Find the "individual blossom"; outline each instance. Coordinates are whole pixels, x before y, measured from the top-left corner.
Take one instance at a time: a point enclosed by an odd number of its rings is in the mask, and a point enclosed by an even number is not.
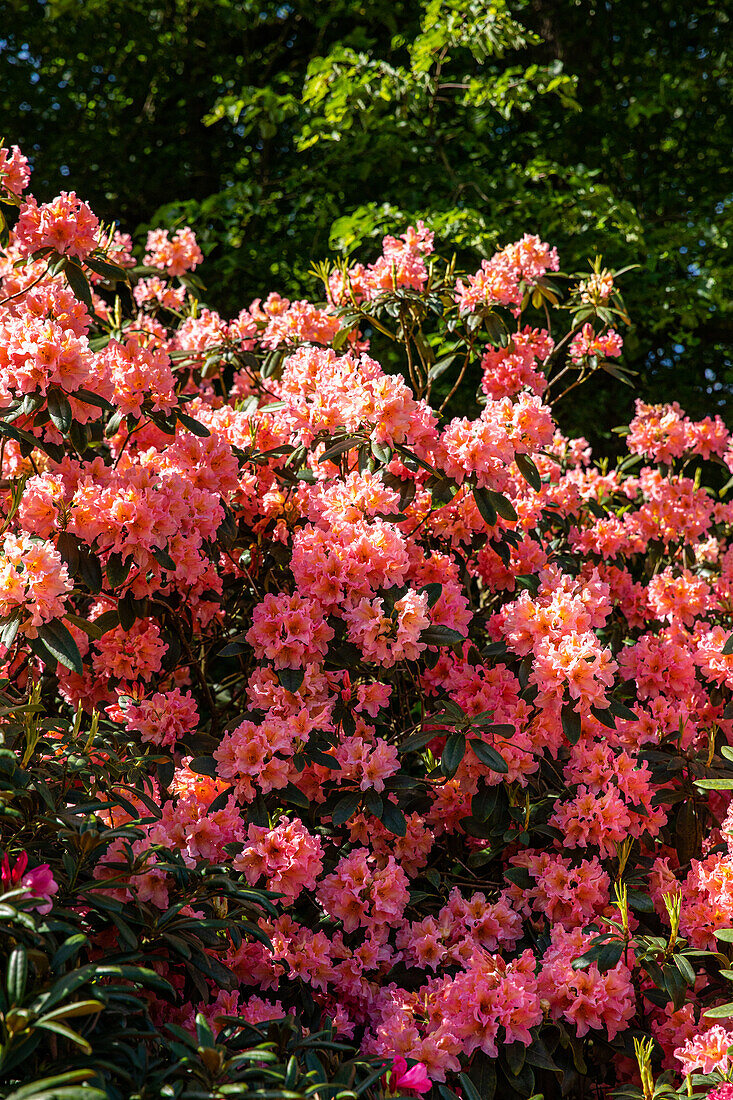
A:
[[[44,864],[28,871],[28,852],[22,852],[12,866],[7,852],[3,857],[0,869],[0,884],[4,893],[19,890],[25,891],[25,895],[34,900],[29,907],[44,916],[51,911],[53,903],[51,899],[59,889],[48,864]]]
[[[425,1066],[419,1063],[413,1064],[409,1069],[406,1059],[401,1056],[397,1056],[392,1063],[392,1067],[386,1078],[386,1096],[419,1095],[429,1091],[432,1087],[432,1083],[427,1073]]]
[[[714,1026],[686,1041],[683,1045],[675,1050],[674,1055],[682,1065],[682,1072],[686,1075],[699,1071],[706,1075],[716,1070],[726,1075],[733,1064],[729,1050],[733,1045],[733,1032],[728,1032],[720,1024]]]

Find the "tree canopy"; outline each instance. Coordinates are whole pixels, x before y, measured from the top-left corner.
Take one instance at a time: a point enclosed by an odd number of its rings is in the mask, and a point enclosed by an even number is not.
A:
[[[635,323],[624,350],[627,365],[638,371],[637,393],[649,400],[677,397],[692,415],[733,411],[731,268],[733,126],[729,53],[732,4],[700,0],[684,7],[666,0],[423,0],[419,5],[401,0],[296,0],[278,5],[248,0],[5,0],[0,5],[0,107],[7,138],[34,157],[34,191],[47,199],[70,181],[103,217],[122,216],[129,231],[154,223],[193,225],[208,256],[205,271],[210,303],[230,312],[273,284],[292,297],[313,289],[310,264],[334,251],[346,254],[422,216],[467,268],[528,229],[559,247],[563,270],[575,270],[588,253],[598,252],[609,266],[639,265],[624,278],[625,300]],[[595,384],[559,414],[568,426],[596,437],[624,418],[635,394],[611,379]]]

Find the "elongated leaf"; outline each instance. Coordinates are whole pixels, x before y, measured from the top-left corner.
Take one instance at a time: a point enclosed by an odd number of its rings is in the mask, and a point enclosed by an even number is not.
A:
[[[609,702],[608,710],[616,717],[625,720],[638,721],[638,715],[625,704],[615,699],[611,698]]]
[[[717,1006],[713,1008],[705,1010],[703,1014],[705,1018],[716,1018],[716,1019],[733,1017],[733,1002],[730,1002],[723,1005]]]
[[[58,949],[53,956],[51,963],[52,970],[57,970],[67,962],[76,956],[79,952],[88,942],[88,937],[82,933],[78,933],[69,937]]]
[[[285,668],[277,671],[277,676],[280,683],[286,690],[292,693],[297,693],[302,684],[305,676],[303,669],[295,669]]]
[[[608,728],[615,730],[616,726],[615,719],[610,708],[590,707],[591,712],[595,718]]]
[[[106,1100],[108,1094],[96,1088],[91,1087],[77,1088],[80,1083],[86,1081],[95,1074],[93,1069],[79,1069],[27,1083],[18,1089],[7,1095],[6,1100]]]
[[[343,825],[347,821],[355,814],[362,801],[362,796],[361,792],[354,792],[344,796],[337,802],[332,814],[332,821],[335,826]]]
[[[41,647],[47,651],[51,658],[81,675],[83,671],[82,659],[76,643],[71,633],[61,620],[53,620],[38,627],[38,637],[35,642],[41,642]]]
[[[310,808],[310,801],[306,795],[296,786],[292,782],[288,782],[285,788],[280,791],[280,796],[286,801],[291,804],[306,810]]]
[[[318,462],[321,463],[329,461],[354,448],[361,445],[365,439],[361,436],[351,435],[344,438],[342,438],[332,445],[319,457]]]
[[[420,636],[420,641],[428,645],[452,645],[465,641],[464,636],[457,631],[442,625],[434,625],[424,629]]]
[[[484,489],[483,491],[487,496],[499,516],[508,521],[514,521],[518,519],[517,514],[513,504],[507,497],[502,494],[492,490]]]
[[[464,735],[459,733],[455,733],[450,735],[447,739],[441,755],[441,770],[446,779],[452,778],[455,774],[465,754],[466,740]]]
[[[497,513],[488,492],[485,488],[475,487],[473,490],[473,496],[477,507],[480,514],[488,526],[494,526],[497,521]]]
[[[472,750],[481,763],[493,770],[501,774],[508,774],[508,766],[505,760],[496,749],[482,741],[477,739],[471,739],[469,743]]]
[[[216,777],[216,760],[211,756],[199,756],[191,761],[189,765],[190,770],[197,774],[199,774],[214,778]]]
[[[113,588],[118,588],[126,581],[133,563],[133,557],[122,558],[120,554],[115,552],[109,555],[106,567],[106,571],[110,586]]]
[[[75,296],[80,300],[91,310],[93,309],[91,290],[86,277],[81,267],[68,259],[65,264],[64,271],[70,287]]]
[[[28,961],[26,949],[22,945],[14,948],[11,952],[8,960],[6,985],[9,999],[11,1005],[20,1005],[25,993],[28,970]]]
[[[458,353],[454,353],[444,356],[437,360],[428,370],[428,377],[430,381],[436,381],[446,371],[456,358]]]
[[[529,485],[536,491],[540,491],[541,487],[541,478],[538,470],[532,459],[527,454],[515,454],[515,460],[516,464],[522,476]]]
[[[85,259],[86,266],[99,275],[111,282],[122,281],[127,280],[127,273],[124,268],[97,257],[90,256]]]
[[[71,406],[67,396],[60,389],[54,388],[50,388],[47,394],[47,404],[50,416],[55,427],[63,434],[67,434],[71,426],[73,420],[73,416]]]
[[[415,751],[419,751],[437,736],[440,736],[440,731],[432,730],[423,730],[408,737],[399,747],[399,752],[402,753]]]
[[[12,644],[18,632],[20,624],[20,615],[16,610],[10,617],[2,621],[0,628],[0,644],[4,645],[9,648]]]
[[[209,429],[189,415],[182,413],[178,408],[175,412],[177,420],[194,435],[199,437],[206,438],[211,434]]]
[[[623,954],[625,945],[623,941],[613,941],[603,946],[600,951],[596,960],[598,968],[602,972],[612,969],[617,965]]]
[[[561,718],[563,731],[567,739],[571,745],[575,745],[578,741],[581,735],[581,719],[580,715],[576,713],[571,704],[562,707]]]
[[[384,444],[373,441],[371,443],[371,449],[372,453],[377,460],[385,465],[391,461],[392,455],[392,451],[390,447]]]
[[[398,836],[405,837],[407,830],[407,823],[404,813],[395,805],[387,799],[384,801],[383,808],[380,818],[384,826],[393,834]]]
[[[694,986],[696,979],[695,971],[691,964],[685,955],[679,954],[673,954],[672,959],[683,978],[689,986]]]
[[[103,1010],[103,1006],[102,1002],[92,999],[88,999],[83,1001],[77,1002],[57,1008],[42,1016],[40,1022],[46,1022],[50,1020],[57,1020],[78,1017],[97,1013]]]
[[[86,633],[89,637],[96,640],[100,638],[104,635],[105,631],[102,627],[98,626],[95,621],[89,621],[84,619],[79,616],[67,613],[65,617],[67,621],[71,623],[79,629]]]
[[[81,1048],[86,1054],[90,1054],[92,1049],[88,1041],[78,1033],[62,1024],[52,1020],[40,1020],[35,1022],[34,1027],[49,1031],[58,1035]]]
[[[161,567],[170,572],[175,571],[176,567],[175,563],[168,552],[166,548],[154,548],[152,551],[153,556],[157,562],[161,565]]]

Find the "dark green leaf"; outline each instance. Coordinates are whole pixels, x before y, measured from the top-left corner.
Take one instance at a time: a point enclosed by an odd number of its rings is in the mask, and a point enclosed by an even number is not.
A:
[[[538,470],[532,459],[527,454],[515,454],[515,460],[516,464],[522,476],[525,480],[535,491],[539,492],[541,488],[541,478]]]
[[[454,645],[465,640],[464,636],[457,631],[445,626],[439,625],[433,625],[423,630],[420,636],[420,641],[428,645]]]
[[[280,683],[286,690],[292,693],[297,693],[303,682],[304,678],[304,669],[294,669],[284,668],[277,670],[277,676]]]
[[[213,778],[217,776],[216,767],[216,760],[210,756],[199,756],[192,760],[189,765],[190,770],[197,774],[204,775]]]
[[[58,662],[81,675],[83,671],[82,659],[76,643],[71,633],[61,620],[53,620],[38,627],[38,636],[35,641],[40,644],[41,653],[39,655],[44,656],[44,649],[47,655],[45,659],[51,664]]]
[[[106,566],[106,571],[109,583],[112,588],[118,588],[126,581],[133,563],[133,557],[127,557],[124,560],[119,553],[114,552],[109,555]]]
[[[71,426],[73,418],[71,406],[67,396],[63,391],[54,387],[49,389],[47,395],[47,404],[51,419],[54,425],[61,434],[67,434]]]
[[[440,764],[442,773],[446,779],[452,778],[455,774],[464,757],[466,740],[464,735],[460,733],[454,733],[447,738],[446,743],[442,751]]]
[[[8,957],[6,986],[10,1005],[20,1005],[24,998],[28,973],[28,960],[26,948],[20,945],[13,948]]]
[[[478,510],[485,522],[489,526],[494,526],[497,521],[497,512],[486,489],[476,486],[473,490],[473,496]]]
[[[479,761],[492,770],[502,774],[508,774],[508,766],[505,760],[496,749],[482,741],[477,739],[471,739],[469,742],[471,748]]]
[[[387,799],[384,802],[380,819],[385,827],[392,833],[398,836],[405,837],[407,830],[407,824],[404,813],[395,805]]]
[[[67,259],[64,269],[64,273],[68,281],[69,285],[75,296],[85,304],[91,311],[93,308],[91,290],[86,277],[81,267],[72,261]]]
[[[209,437],[211,433],[205,426],[190,416],[181,412],[180,409],[176,409],[175,413],[177,420],[195,436],[205,438]]]
[[[362,796],[361,792],[354,792],[346,795],[337,802],[332,814],[332,821],[335,826],[343,825],[347,821],[356,813],[362,801]]]

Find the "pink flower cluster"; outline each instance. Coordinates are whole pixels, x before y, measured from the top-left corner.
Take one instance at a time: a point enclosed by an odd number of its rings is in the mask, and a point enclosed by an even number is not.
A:
[[[623,341],[619,334],[612,329],[600,334],[595,332],[592,326],[588,321],[570,343],[568,353],[572,362],[579,366],[587,358],[593,356],[600,358],[618,358],[622,353]]]
[[[39,206],[32,195],[21,207],[18,221],[15,227],[15,238],[22,256],[29,256],[40,249],[49,248],[62,255],[84,260],[99,244],[99,220],[88,205],[77,197],[75,192],[61,192],[59,196],[51,202]]]
[[[467,1069],[477,1051],[494,1060],[511,1044],[531,1048],[546,1031],[596,1041],[620,1056],[602,1072],[621,1083],[630,1071],[620,1055],[631,1030],[650,1031],[682,1071],[730,1073],[727,1031],[704,1025],[704,1010],[726,997],[710,956],[689,956],[695,978],[664,1008],[643,965],[644,938],[669,921],[663,895],[679,897],[680,925],[673,951],[715,947],[715,933],[733,924],[733,861],[728,787],[703,785],[724,772],[733,735],[733,655],[727,651],[733,612],[733,507],[714,486],[683,467],[690,459],[733,461],[728,432],[716,418],[692,423],[677,406],[638,406],[628,439],[631,462],[594,463],[586,440],[564,438],[542,398],[557,334],[531,325],[532,292],[558,264],[557,252],[534,235],[509,245],[458,284],[433,253],[433,234],[422,224],[384,242],[379,259],[331,272],[327,305],[269,295],[228,320],[168,281],[198,267],[202,257],[191,230],[151,232],[144,262],[160,272],[134,287],[137,314],[99,332],[106,283],[95,283],[95,316],[32,253],[45,246],[83,263],[93,248],[129,266],[130,243],[121,237],[99,241],[96,217],[71,194],[47,205],[26,202],[2,258],[0,322],[0,408],[10,432],[3,436],[0,596],[4,675],[58,682],[59,708],[98,713],[116,743],[138,742],[159,774],[106,823],[137,822],[131,846],[118,837],[94,868],[101,890],[157,908],[176,903],[178,883],[157,861],[161,847],[179,851],[184,865],[223,864],[236,881],[280,895],[274,912],[238,940],[217,935],[216,947],[239,988],[222,991],[201,979],[197,1005],[159,1012],[190,1028],[198,1008],[213,1022],[232,1012],[253,1023],[284,1015],[304,992],[341,1037],[357,1038],[365,1056],[392,1061],[384,1087],[418,1093]],[[366,353],[367,321],[342,344],[337,308],[412,298],[438,286],[451,322],[469,340],[476,313],[506,306],[518,316],[505,348],[478,348],[485,401],[480,415],[441,422],[425,397]],[[621,353],[620,336],[584,327],[570,346],[571,363]],[[627,938],[610,894],[618,881],[655,903],[631,915]],[[602,935],[625,939],[615,965],[572,966]],[[25,883],[44,908],[54,893],[47,876],[6,864],[2,880]],[[42,657],[44,630],[77,647],[81,665]],[[7,190],[25,185],[23,159],[5,152],[0,167]],[[182,990],[194,987],[172,958],[166,971]],[[586,292],[603,300],[613,287],[601,278]]]
[[[675,459],[687,454],[696,454],[706,459],[712,456],[725,457],[729,449],[729,433],[719,416],[706,418],[698,422],[691,421],[676,402],[668,405],[649,405],[637,399],[635,416],[631,422],[627,439],[628,448],[631,453],[645,456],[656,462],[670,463]]]
[[[188,227],[182,227],[171,236],[168,230],[156,229],[148,232],[144,261],[146,265],[158,268],[171,276],[179,276],[190,270],[194,270],[204,259],[192,230]]]
[[[28,638],[36,638],[40,626],[64,615],[68,596],[72,587],[67,569],[53,543],[26,534],[16,535],[8,533],[4,535],[0,549],[0,618],[16,621],[20,632]]]
[[[124,720],[126,728],[139,734],[143,742],[150,742],[162,746],[172,746],[184,735],[196,730],[198,722],[198,711],[190,691],[183,694],[177,687],[167,692],[156,692],[151,696],[128,704],[124,709]]]
[[[233,861],[235,869],[243,872],[249,883],[253,886],[264,881],[267,889],[282,893],[284,901],[294,902],[303,890],[314,890],[323,868],[323,848],[321,840],[307,831],[300,821],[290,822],[287,817],[282,817],[274,829],[250,824],[248,828],[248,842],[242,852]]]
[[[542,242],[538,236],[526,234],[521,240],[502,249],[489,260],[484,260],[478,272],[468,277],[466,282],[459,279],[456,284],[456,299],[461,313],[471,312],[482,306],[498,305],[519,308],[526,290],[532,288],[549,271],[559,271],[559,261],[557,250]]]
[[[14,196],[20,196],[29,184],[31,174],[27,159],[22,153],[18,146],[14,146],[9,150],[4,147],[0,147],[0,190],[4,190]]]
[[[382,293],[403,288],[422,290],[427,280],[427,267],[424,258],[433,252],[434,234],[419,220],[416,227],[411,227],[399,238],[387,236],[383,239],[381,256],[372,264],[365,266],[357,264],[347,269],[334,271],[329,279],[329,293],[331,301],[336,305],[355,304],[378,297]]]
[[[554,341],[546,330],[525,326],[524,330],[514,334],[505,348],[487,348],[481,360],[483,391],[491,398],[511,397],[523,390],[528,389],[541,396],[547,385],[547,379],[541,368],[547,362],[554,348]]]

